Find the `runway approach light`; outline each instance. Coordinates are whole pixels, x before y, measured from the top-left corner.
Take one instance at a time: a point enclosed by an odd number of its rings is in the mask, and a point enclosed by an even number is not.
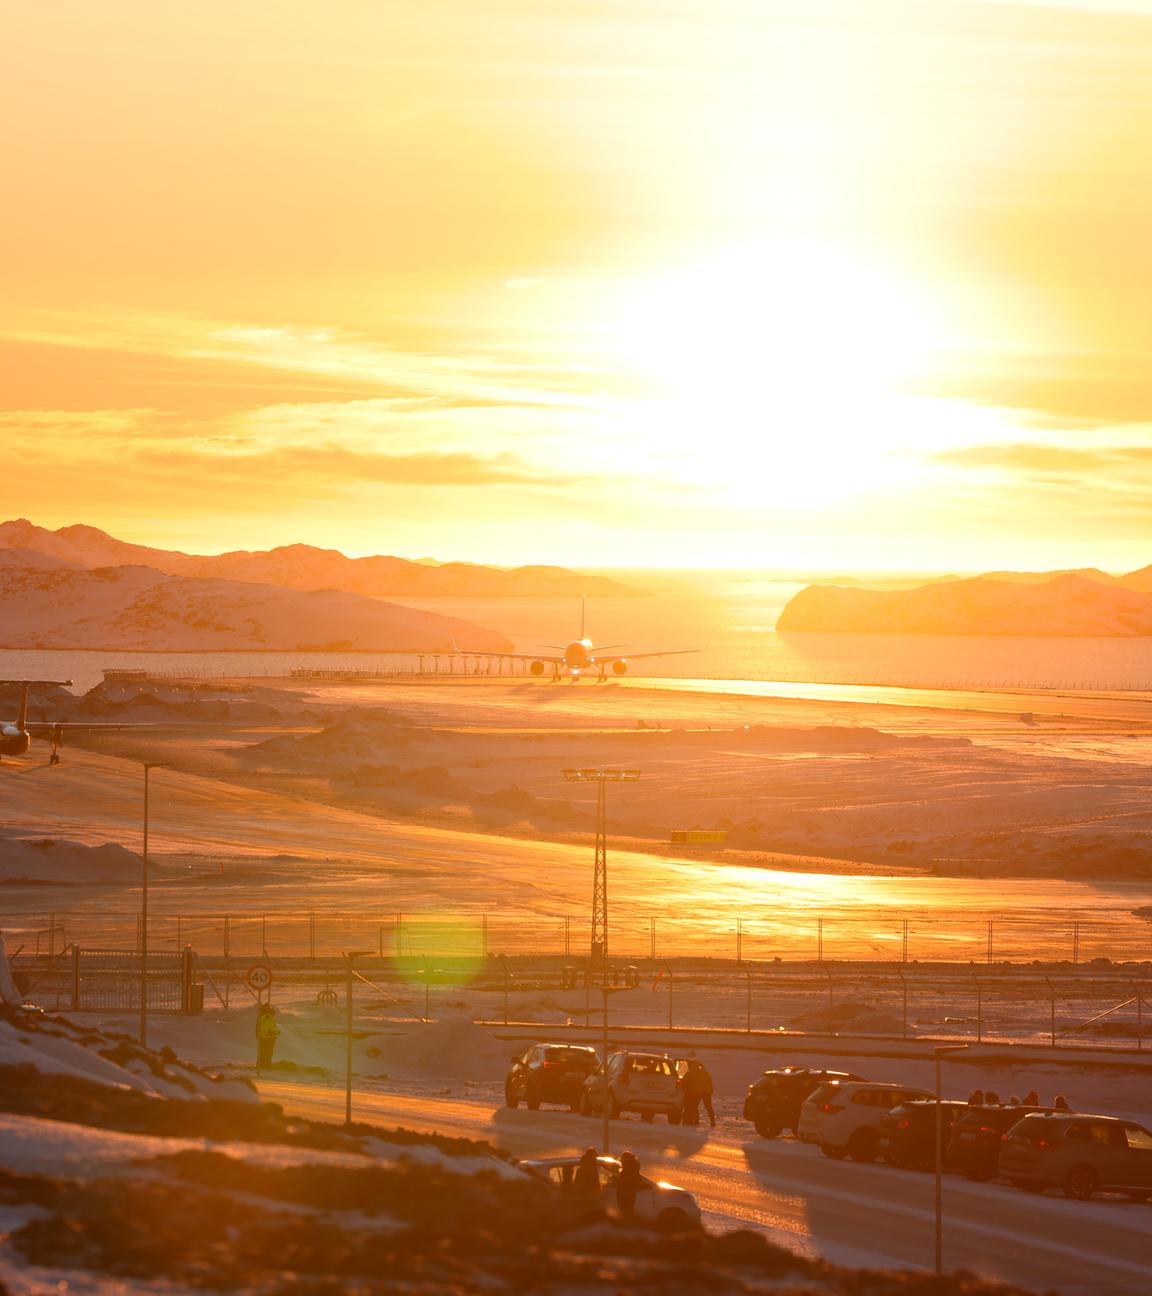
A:
[[[634,770],[586,768],[582,769],[570,768],[563,768],[562,773],[566,780],[573,782],[634,782],[639,780],[641,771]]]

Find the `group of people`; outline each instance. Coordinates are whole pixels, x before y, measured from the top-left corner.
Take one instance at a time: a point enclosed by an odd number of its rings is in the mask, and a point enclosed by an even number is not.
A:
[[[1002,1103],[1000,1096],[994,1091],[984,1091],[976,1088],[967,1100],[968,1106],[1021,1106],[1032,1107],[1041,1106],[1037,1090],[1031,1090],[1021,1098],[1014,1094],[1010,1095],[1006,1103]],[[1056,1094],[1051,1105],[1056,1111],[1068,1111],[1069,1107],[1066,1097],[1061,1094]]]
[[[628,1219],[634,1217],[636,1196],[641,1183],[640,1163],[635,1154],[625,1150],[619,1157],[620,1169],[614,1185],[617,1208],[623,1218]],[[573,1176],[572,1189],[590,1198],[599,1194],[601,1185],[597,1149],[589,1146],[582,1155]]]

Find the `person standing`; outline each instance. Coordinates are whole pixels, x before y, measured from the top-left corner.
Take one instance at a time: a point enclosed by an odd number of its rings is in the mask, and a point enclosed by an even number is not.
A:
[[[683,1113],[683,1123],[687,1125],[699,1125],[699,1110],[702,1102],[711,1126],[715,1127],[716,1122],[712,1099],[714,1084],[710,1073],[702,1063],[695,1059],[688,1059],[687,1069],[681,1083],[684,1098]]]
[[[598,1156],[595,1148],[589,1146],[582,1155],[574,1173],[572,1185],[575,1190],[590,1196],[598,1192],[600,1187],[598,1160]]]
[[[616,1183],[617,1206],[623,1219],[630,1220],[635,1217],[635,1201],[641,1182],[639,1159],[631,1151],[624,1151],[620,1157],[621,1170]]]
[[[259,1006],[256,1021],[257,1057],[257,1071],[272,1067],[274,1047],[280,1031],[276,1018],[275,1011],[269,1003],[263,1003]]]

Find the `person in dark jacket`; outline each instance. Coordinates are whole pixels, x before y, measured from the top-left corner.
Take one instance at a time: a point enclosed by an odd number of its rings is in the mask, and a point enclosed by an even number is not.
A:
[[[700,1121],[699,1110],[702,1102],[711,1126],[715,1127],[716,1122],[712,1099],[714,1084],[710,1073],[702,1063],[695,1059],[688,1059],[686,1065],[686,1072],[679,1082],[683,1096],[682,1121],[683,1125],[698,1125]]]
[[[623,1219],[634,1219],[636,1195],[641,1183],[639,1159],[632,1153],[625,1150],[620,1157],[621,1171],[616,1183],[617,1205]]]
[[[595,1148],[589,1146],[582,1155],[575,1171],[572,1182],[572,1187],[578,1192],[591,1195],[599,1191],[600,1186],[597,1153]]]

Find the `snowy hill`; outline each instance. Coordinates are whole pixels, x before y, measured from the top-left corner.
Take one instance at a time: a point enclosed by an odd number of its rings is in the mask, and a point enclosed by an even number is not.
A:
[[[32,551],[87,568],[130,565],[143,565],[169,574],[279,585],[298,590],[334,589],[376,597],[404,594],[416,597],[455,596],[482,597],[551,597],[629,593],[628,588],[605,577],[593,577],[555,566],[526,566],[507,570],[460,562],[428,565],[431,560],[412,561],[390,556],[351,558],[336,550],[296,544],[265,551],[236,551],[206,556],[148,547],[121,541],[96,528],[78,524],[50,531],[22,518],[0,523],[0,549]]]
[[[30,565],[23,550],[0,550],[0,605],[5,609],[0,628],[0,646],[8,648],[187,650],[449,650],[454,642],[463,650],[506,651],[512,645],[499,634],[462,620],[402,607],[362,595],[330,589],[308,591],[224,579],[171,576],[149,566],[75,567],[69,561]]]
[[[1024,581],[983,577],[898,591],[809,585],[785,606],[777,624],[778,631],[807,632],[1050,636],[1152,636],[1152,591],[1126,587],[1123,582],[1144,577],[1139,571],[1111,585],[1076,574],[1060,574],[1046,580]]]

